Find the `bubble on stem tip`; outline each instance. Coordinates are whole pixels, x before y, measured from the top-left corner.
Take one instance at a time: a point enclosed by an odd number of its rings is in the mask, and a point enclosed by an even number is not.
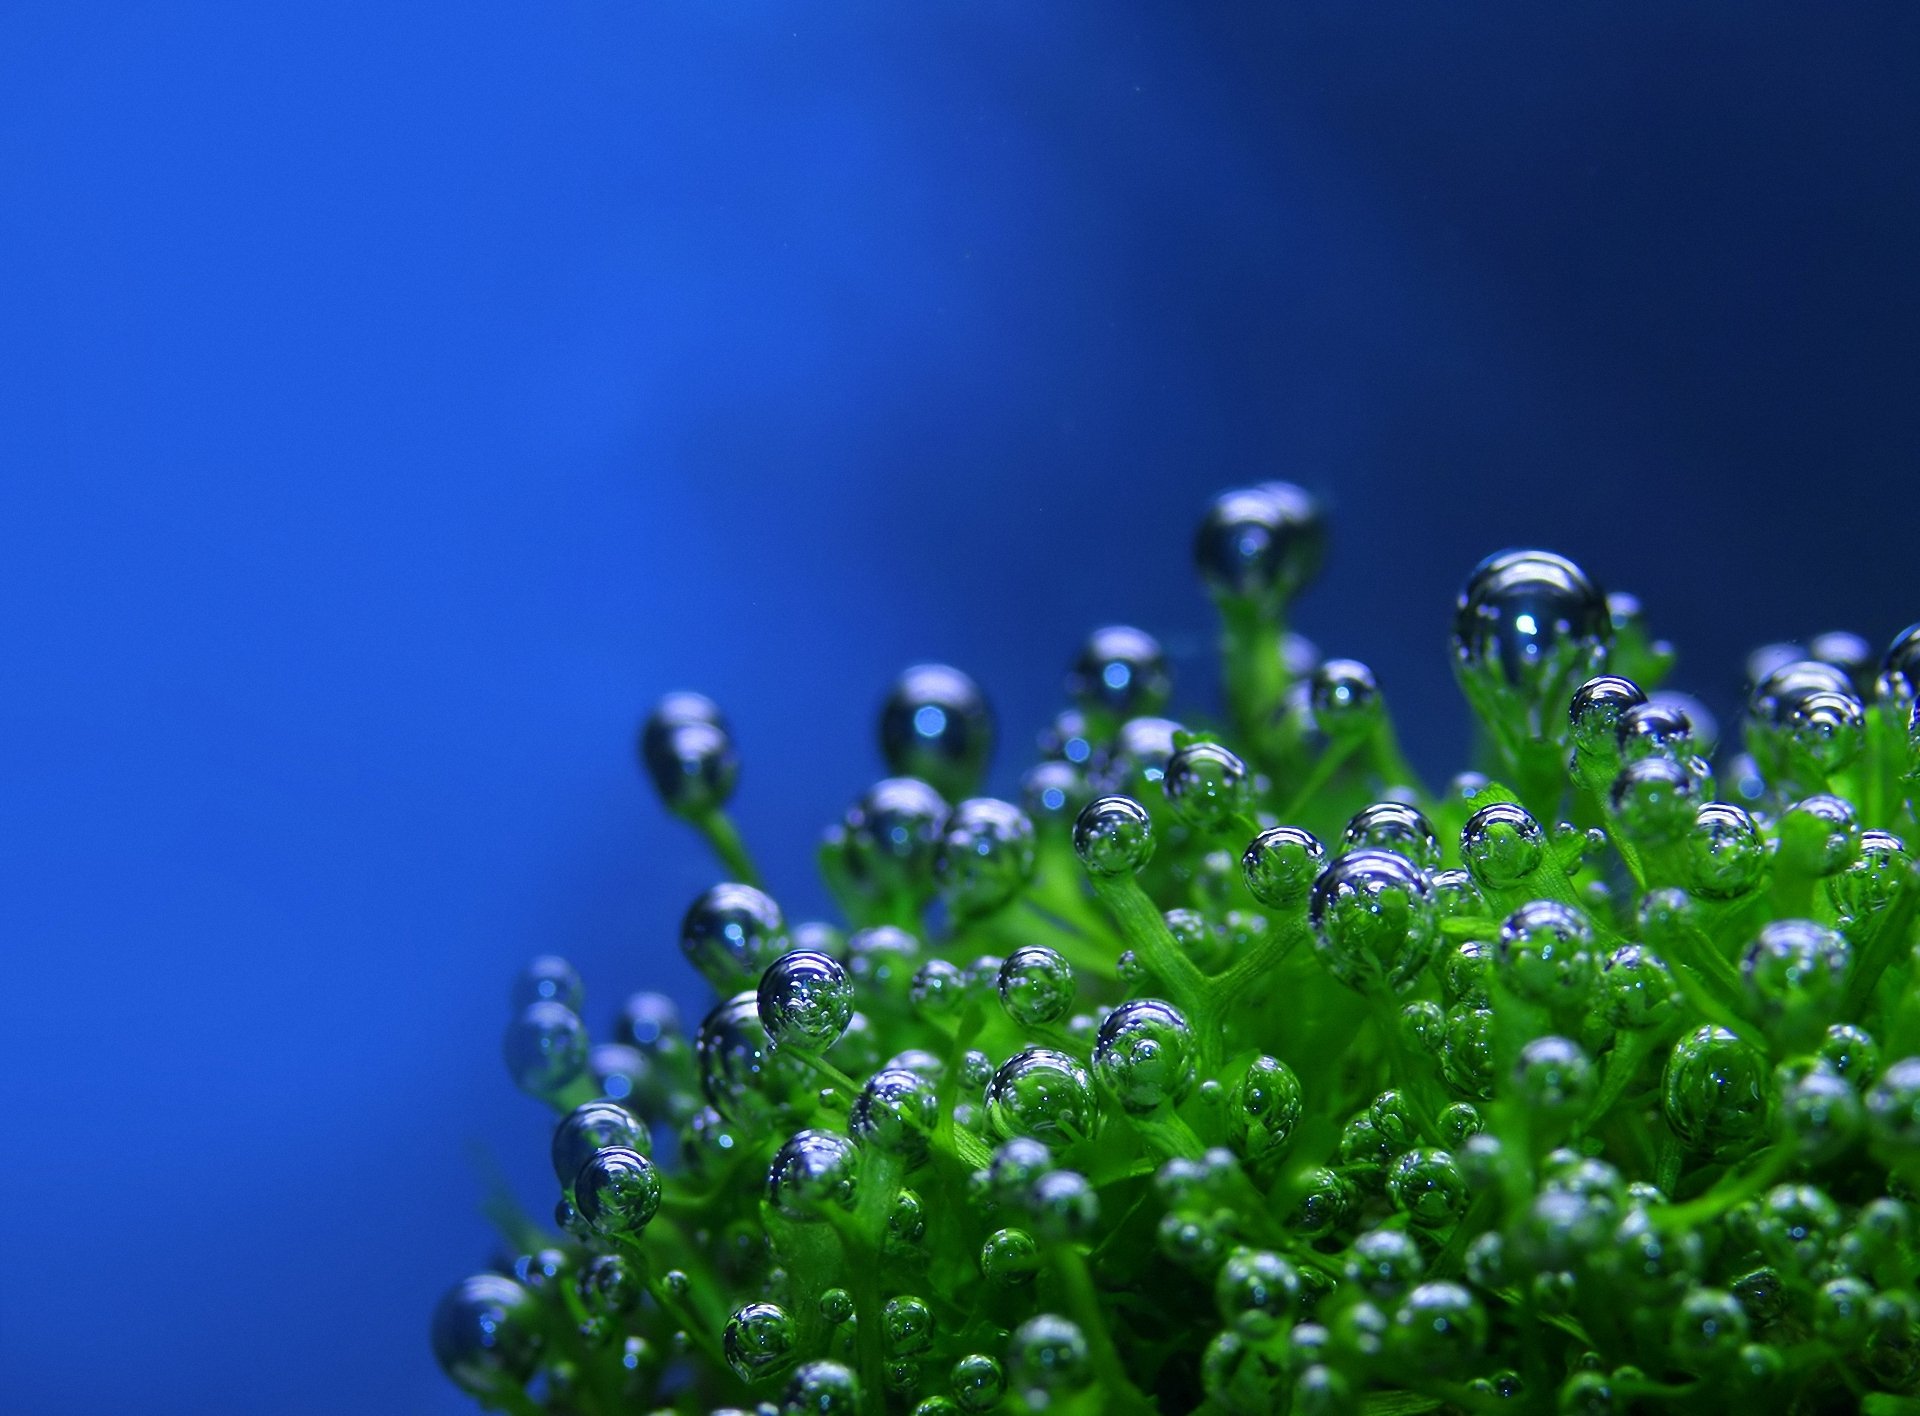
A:
[[[540,1356],[544,1323],[539,1302],[522,1285],[503,1275],[490,1273],[471,1276],[450,1289],[438,1303],[431,1322],[431,1343],[436,1359],[449,1378],[468,1393],[482,1397],[523,1385],[533,1374]]]
[[[949,1372],[950,1387],[958,1404],[968,1413],[981,1413],[990,1410],[997,1405],[1005,1394],[1006,1380],[1004,1369],[1000,1361],[988,1354],[974,1353],[962,1356],[955,1362]]]
[[[1816,1018],[1823,1028],[1840,1005],[1852,960],[1848,944],[1840,934],[1809,919],[1777,919],[1765,924],[1741,958],[1740,972],[1750,1001],[1757,1015],[1771,1023],[1796,1018]]]
[[[1482,1307],[1467,1288],[1453,1281],[1435,1281],[1414,1286],[1394,1311],[1389,1341],[1399,1361],[1422,1373],[1453,1374],[1475,1360],[1486,1349],[1489,1323]]]
[[[947,818],[935,864],[935,875],[949,908],[963,917],[980,917],[992,912],[1018,895],[1032,879],[1036,866],[1035,828],[1027,814],[1014,804],[994,798],[972,798],[961,801]]]
[[[1384,704],[1376,678],[1369,665],[1353,659],[1334,659],[1323,662],[1312,674],[1308,700],[1315,723],[1331,738],[1340,740],[1367,735],[1381,721]]]
[[[1847,673],[1829,664],[1805,659],[1783,664],[1758,681],[1749,698],[1746,721],[1746,744],[1769,777],[1804,783],[1816,782],[1849,764],[1858,753],[1863,741],[1864,707]]]
[[[735,987],[758,978],[765,967],[791,947],[785,921],[777,902],[757,887],[739,882],[726,882],[710,887],[692,902],[681,921],[680,942],[683,955],[717,988]]]
[[[1249,810],[1253,782],[1244,761],[1219,743],[1200,741],[1177,749],[1169,758],[1161,784],[1166,799],[1182,822],[1202,830],[1218,830]]]
[[[939,1118],[937,1078],[903,1066],[891,1065],[872,1075],[853,1104],[847,1124],[853,1138],[876,1151],[916,1161],[926,1156]]]
[[[725,806],[738,781],[739,763],[729,723],[717,705],[700,694],[674,692],[660,701],[641,727],[636,746],[638,758],[662,803],[675,813],[693,817]]]
[[[1151,821],[1145,808],[1132,798],[1121,796],[1105,796],[1092,801],[1078,814],[1073,831],[1073,846],[1088,873],[1108,879],[1135,874],[1151,860],[1155,844]]]
[[[1569,737],[1572,745],[1580,754],[1611,759],[1619,752],[1619,725],[1626,713],[1648,702],[1646,693],[1632,680],[1616,675],[1600,675],[1583,682],[1572,696],[1569,707]]]
[[[988,703],[975,681],[961,670],[942,664],[921,664],[908,668],[891,687],[879,716],[878,733],[882,754],[892,776],[924,780],[949,799],[965,796],[978,786],[992,751],[995,727]]]
[[[908,995],[921,961],[922,945],[916,936],[895,925],[876,925],[854,931],[845,938],[844,953],[847,970],[858,990],[876,992],[889,998]]]
[[[792,1363],[798,1339],[797,1325],[785,1309],[773,1302],[751,1302],[734,1311],[729,1318],[723,1333],[723,1352],[729,1366],[741,1381],[751,1386],[782,1371]]]
[[[1436,911],[1441,920],[1459,918],[1484,918],[1490,911],[1484,895],[1469,873],[1463,869],[1450,869],[1432,872],[1429,879],[1433,889]]]
[[[1814,635],[1808,642],[1806,658],[1836,667],[1846,674],[1860,696],[1865,697],[1881,667],[1879,655],[1865,638],[1851,631],[1833,630]]]
[[[1403,854],[1364,847],[1341,856],[1322,872],[1310,894],[1309,915],[1316,952],[1336,978],[1362,991],[1409,988],[1431,959],[1439,941],[1439,926],[1428,876]]]
[[[1017,948],[1005,958],[998,973],[997,988],[1000,999],[1009,1016],[1016,1022],[1025,1025],[1040,1025],[1059,1021],[1071,1011],[1075,986],[1073,970],[1064,957],[1050,947],[1029,945]]]
[[[1711,802],[1700,805],[1687,838],[1690,890],[1703,898],[1719,900],[1734,899],[1758,886],[1768,866],[1767,846],[1751,814],[1736,804]]]
[[[1469,1199],[1468,1188],[1458,1166],[1448,1151],[1430,1148],[1415,1148],[1405,1152],[1394,1161],[1387,1177],[1388,1194],[1395,1207],[1417,1225],[1432,1228],[1449,1225],[1461,1217]]]
[[[850,1139],[821,1129],[804,1129],[794,1134],[778,1151],[768,1171],[768,1200],[785,1218],[803,1223],[824,1220],[832,1209],[850,1211],[858,1200],[859,1152]]]
[[[1309,832],[1296,826],[1278,826],[1263,831],[1250,842],[1241,858],[1242,874],[1248,889],[1257,901],[1271,910],[1293,909],[1306,898],[1326,862],[1326,848]]]
[[[637,1115],[662,1114],[672,1087],[641,1050],[619,1043],[603,1043],[590,1047],[586,1073],[599,1096],[627,1107]]]
[[[1400,801],[1380,801],[1364,807],[1350,819],[1343,833],[1341,848],[1344,853],[1366,848],[1399,853],[1425,871],[1438,868],[1442,857],[1441,845],[1429,821],[1416,807]]]
[[[1741,1147],[1764,1134],[1770,1106],[1770,1088],[1765,1061],[1759,1052],[1726,1029],[1709,1025],[1690,1033],[1674,1045],[1663,1075],[1661,1095],[1664,1114],[1675,1134],[1691,1148],[1715,1152]]]
[[[1078,708],[1066,708],[1057,713],[1052,722],[1038,736],[1038,746],[1043,760],[1060,760],[1083,767],[1091,761],[1094,748],[1085,714]]]
[[[1663,843],[1679,839],[1691,826],[1701,795],[1699,780],[1683,765],[1665,757],[1653,757],[1627,764],[1615,778],[1609,792],[1609,802],[1622,831],[1632,840],[1650,843]]]
[[[1140,716],[1126,720],[1094,766],[1094,779],[1110,792],[1137,795],[1163,793],[1166,770],[1176,750],[1176,740],[1182,726],[1169,719],[1152,716]]]
[[[510,1077],[521,1090],[543,1099],[556,1095],[585,1071],[588,1049],[587,1031],[576,1013],[558,1002],[538,1001],[525,1006],[510,1023],[503,1038],[503,1055]]]
[[[642,991],[629,995],[614,1023],[615,1041],[631,1046],[652,1057],[673,1047],[683,1036],[683,1026],[678,1006],[669,996],[658,992]]]
[[[1196,531],[1192,552],[1196,567],[1207,590],[1223,598],[1254,601],[1278,611],[1318,574],[1325,560],[1327,541],[1325,520],[1317,500],[1301,488],[1284,481],[1225,491],[1212,500]]]
[[[1897,674],[1904,678],[1913,694],[1920,695],[1920,622],[1916,622],[1899,633],[1892,641],[1884,657],[1882,667],[1885,672]]]
[[[1546,834],[1539,824],[1524,808],[1515,803],[1494,802],[1471,814],[1461,830],[1461,856],[1470,875],[1484,889],[1503,891],[1517,886],[1540,867],[1546,848]]]
[[[1858,857],[1843,870],[1826,878],[1829,897],[1845,921],[1849,923],[1867,919],[1892,902],[1902,883],[1912,872],[1912,860],[1900,838],[1884,831],[1871,830],[1861,833]]]
[[[1091,1358],[1088,1341],[1079,1326],[1068,1319],[1052,1313],[1041,1313],[1021,1323],[1008,1340],[1008,1362],[1013,1380],[1028,1405],[1037,1410],[1049,1405],[1056,1394],[1071,1391],[1085,1385],[1090,1377]]]
[[[1907,1057],[1888,1066],[1865,1097],[1865,1108],[1868,1125],[1874,1138],[1889,1148],[1909,1154],[1920,1150],[1920,1058]]]
[[[1584,1108],[1592,1098],[1595,1082],[1592,1062],[1578,1045],[1567,1038],[1549,1035],[1532,1039],[1524,1045],[1514,1066],[1513,1079],[1517,1098],[1529,1110],[1543,1116],[1576,1112]]]
[[[864,887],[879,894],[900,894],[919,899],[930,893],[934,865],[949,812],[948,802],[927,782],[911,777],[891,777],[877,782],[848,808],[844,822],[844,857],[848,870]]]
[[[556,1176],[563,1187],[571,1186],[582,1168],[595,1152],[608,1147],[626,1148],[644,1154],[652,1149],[647,1126],[623,1106],[608,1100],[594,1100],[575,1108],[556,1125],[551,1144],[551,1159]]]
[[[593,1230],[604,1235],[635,1235],[647,1226],[661,1206],[662,1186],[654,1166],[636,1151],[623,1147],[606,1147],[594,1153],[582,1167],[573,1182],[575,1201],[582,1217]]]
[[[1680,1001],[1670,971],[1656,955],[1641,944],[1630,943],[1616,948],[1604,964],[1601,975],[1603,1005],[1607,1019],[1615,1027],[1635,1030],[1653,1027],[1671,1016]]]
[[[1132,1114],[1145,1115],[1182,1101],[1192,1089],[1196,1073],[1193,1036],[1186,1017],[1172,1005],[1156,999],[1137,999],[1122,1004],[1108,1013],[1099,1028],[1092,1055],[1093,1074],[1118,1100],[1123,1109]]]
[[[757,1012],[762,1025],[774,1047],[794,1045],[816,1052],[825,1051],[845,1033],[854,1010],[854,990],[845,968],[831,956],[811,950],[794,950],[772,961],[763,972],[757,991]]]
[[[566,959],[555,955],[542,955],[534,957],[517,976],[510,991],[509,1008],[517,1012],[537,1002],[555,1002],[576,1013],[580,1012],[584,1003],[584,987],[577,971]]]
[[[1171,680],[1160,644],[1152,635],[1131,626],[1113,625],[1094,630],[1081,649],[1067,678],[1067,691],[1083,708],[1123,719],[1157,712],[1171,696]]]
[[[1632,762],[1651,757],[1668,757],[1683,761],[1696,753],[1693,720],[1682,706],[1668,698],[1660,697],[1629,708],[1621,714],[1616,729],[1616,740],[1622,761]]]
[[[1070,1055],[1048,1048],[1028,1047],[1000,1066],[986,1086],[985,1101],[988,1124],[996,1137],[1029,1137],[1055,1148],[1091,1135],[1097,1119],[1097,1105],[1088,1071]]]
[[[781,1416],[859,1416],[861,1405],[861,1391],[858,1379],[850,1368],[837,1361],[821,1359],[807,1362],[795,1369],[784,1391],[780,1409]]]
[[[752,1125],[767,1119],[784,1108],[799,1082],[795,1064],[776,1056],[772,1042],[759,1017],[758,994],[744,990],[716,1006],[703,1021],[696,1036],[695,1049],[703,1094],[722,1118],[740,1125]]]
[[[1721,731],[1718,718],[1703,701],[1693,695],[1670,689],[1662,689],[1650,695],[1650,704],[1673,710],[1685,716],[1690,725],[1691,743],[1690,751],[1694,755],[1710,759],[1717,753],[1721,742]]]
[[[1823,1059],[1793,1059],[1775,1068],[1782,1127],[1804,1162],[1819,1163],[1837,1158],[1855,1141],[1862,1127],[1864,1112],[1857,1090],[1843,1075]]]
[[[1539,700],[1569,681],[1583,680],[1603,669],[1613,630],[1604,595],[1575,563],[1557,554],[1534,549],[1499,552],[1478,564],[1457,599],[1452,638],[1455,665],[1464,678],[1493,687],[1515,690],[1531,703]]]
[[[1784,812],[1779,822],[1780,858],[1797,870],[1830,878],[1849,868],[1859,858],[1863,837],[1851,803],[1841,797],[1822,793],[1794,803]]]
[[[1243,1245],[1231,1250],[1214,1281],[1215,1306],[1223,1321],[1240,1336],[1262,1341],[1280,1334],[1302,1306],[1303,1288],[1299,1270],[1279,1253]]]
[[[1286,1150],[1304,1114],[1304,1092],[1296,1074],[1282,1059],[1264,1055],[1255,1058],[1233,1087],[1227,1099],[1226,1118],[1229,1138],[1235,1149],[1249,1161],[1258,1161]]]
[[[1016,1228],[1003,1228],[991,1234],[982,1246],[980,1258],[981,1271],[989,1284],[1002,1289],[1017,1287],[1031,1281],[1038,1273],[1041,1263],[1038,1244],[1027,1231]]]
[[[1094,795],[1094,790],[1083,768],[1067,761],[1051,760],[1038,763],[1024,774],[1021,780],[1021,798],[1029,817],[1039,830],[1058,830],[1069,825]]]

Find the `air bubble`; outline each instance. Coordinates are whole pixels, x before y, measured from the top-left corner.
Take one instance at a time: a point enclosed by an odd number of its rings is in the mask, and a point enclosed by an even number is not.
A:
[[[690,817],[717,810],[730,800],[738,780],[739,764],[729,724],[717,704],[697,693],[674,693],[662,699],[640,729],[636,753],[660,800],[671,812]]]
[[[656,1169],[639,1152],[618,1146],[598,1150],[581,1168],[573,1185],[576,1204],[584,1221],[600,1235],[632,1236],[643,1230],[659,1210],[663,1191]]]
[[[1110,1012],[1100,1026],[1093,1053],[1093,1073],[1130,1114],[1145,1115],[1184,1100],[1195,1080],[1194,1041],[1186,1018],[1173,1005],[1154,999],[1139,999],[1124,1003]]]
[[[1304,1092],[1296,1074],[1283,1060],[1265,1055],[1254,1058],[1233,1088],[1227,1101],[1227,1125],[1235,1148],[1248,1159],[1256,1162],[1284,1151],[1297,1128],[1304,1112]]]
[[[811,1222],[826,1219],[831,1209],[851,1211],[858,1196],[859,1154],[852,1142],[843,1136],[817,1129],[805,1129],[794,1134],[778,1151],[769,1170],[767,1193],[773,1208],[789,1220]]]
[[[1440,937],[1428,876],[1403,855],[1364,847],[1344,855],[1326,868],[1312,888],[1309,909],[1316,951],[1332,973],[1343,982],[1362,991],[1408,988],[1430,961]]]
[[[741,992],[715,1007],[699,1027],[695,1045],[703,1093],[710,1104],[724,1117],[739,1124],[757,1124],[784,1108],[798,1081],[794,1064],[776,1059],[771,1039],[760,1020],[757,993]]]
[[[1195,564],[1206,587],[1218,597],[1256,602],[1276,612],[1318,574],[1324,562],[1327,538],[1324,517],[1316,500],[1306,491],[1290,483],[1276,482],[1227,491],[1214,498],[1196,532],[1193,549]]]
[[[891,776],[923,780],[948,799],[963,797],[978,787],[994,743],[994,724],[990,707],[975,681],[961,670],[942,664],[922,664],[907,669],[893,685],[882,708],[877,726],[881,750]]]
[[[1027,814],[1011,803],[992,798],[973,798],[960,802],[946,821],[935,865],[936,878],[950,910],[964,918],[984,917],[1016,897],[1032,879],[1036,863],[1035,828]]]
[[[1353,659],[1333,659],[1320,664],[1311,677],[1308,702],[1315,722],[1330,738],[1341,741],[1363,738],[1375,730],[1383,718],[1384,702],[1375,675],[1368,665]]]
[[[1739,1147],[1759,1138],[1766,1128],[1770,1089],[1763,1057],[1725,1028],[1705,1025],[1676,1043],[1668,1060],[1662,1084],[1662,1106],[1669,1124],[1681,1140],[1693,1148],[1715,1152]]]
[[[1065,1145],[1092,1134],[1098,1109],[1087,1069],[1067,1054],[1041,1047],[1028,1047],[997,1069],[987,1086],[985,1099],[988,1123],[999,1137],[1027,1136],[1051,1146]]]
[[[1754,889],[1765,874],[1768,861],[1766,845],[1751,814],[1739,805],[1711,802],[1697,808],[1694,824],[1687,838],[1691,890],[1706,899],[1731,900]]]
[[[772,1302],[754,1302],[737,1309],[729,1318],[723,1334],[723,1350],[727,1363],[743,1383],[754,1385],[785,1370],[792,1363],[798,1341],[797,1325],[785,1309]]]
[[[1260,832],[1246,848],[1241,861],[1243,876],[1249,891],[1260,904],[1274,910],[1293,910],[1305,900],[1326,862],[1326,848],[1309,832],[1296,826],[1279,826]]]
[[[537,1002],[556,1002],[577,1014],[581,1012],[584,1002],[584,987],[578,972],[566,959],[553,955],[541,955],[532,959],[516,978],[509,995],[509,1009],[518,1012]]]
[[[694,900],[681,920],[680,943],[683,954],[712,984],[724,991],[756,980],[770,963],[790,948],[785,921],[778,904],[762,890],[745,883],[729,882],[713,886]]]
[[[877,782],[848,809],[844,823],[844,858],[853,878],[878,895],[903,895],[916,901],[930,895],[935,861],[949,814],[948,802],[930,784],[912,777],[890,777]]]
[[[1534,900],[1519,907],[1500,927],[1495,957],[1504,979],[1519,996],[1543,1005],[1577,1007],[1589,997],[1598,975],[1592,926],[1579,910],[1555,900]]]
[[[768,964],[757,989],[757,1014],[773,1046],[798,1046],[818,1053],[826,1050],[845,1033],[854,1009],[853,985],[839,961],[813,950],[794,950]]]
[[[1452,639],[1455,664],[1464,679],[1516,691],[1528,702],[1539,702],[1567,682],[1585,679],[1603,669],[1612,631],[1605,598],[1575,563],[1548,551],[1507,551],[1486,558],[1475,569],[1457,600]]]
[[[849,1131],[857,1141],[883,1153],[900,1156],[916,1162],[926,1156],[939,1116],[935,1077],[894,1064],[874,1074],[854,1103],[848,1119]]]
[[[431,1339],[436,1359],[449,1378],[468,1393],[483,1397],[522,1385],[531,1377],[540,1357],[543,1322],[539,1302],[516,1281],[499,1274],[479,1274],[460,1282],[441,1299],[432,1318]]]
[[[1067,691],[1083,708],[1121,719],[1156,713],[1171,696],[1171,681],[1161,647],[1151,634],[1133,627],[1115,625],[1095,630],[1081,650],[1067,679]]]
[[[1124,796],[1105,796],[1090,803],[1080,814],[1074,826],[1073,839],[1076,852],[1089,873],[1101,877],[1129,876],[1144,868],[1153,855],[1155,843],[1150,818],[1139,802]]]
[[[1546,836],[1538,822],[1523,808],[1514,803],[1492,803],[1470,815],[1461,832],[1461,853],[1466,868],[1478,885],[1487,890],[1502,891],[1517,887],[1538,868],[1545,854]]]
[[[1246,766],[1239,757],[1220,744],[1202,741],[1177,749],[1168,761],[1162,789],[1177,818],[1200,830],[1220,830],[1248,811],[1253,786]]]
[[[1648,702],[1646,693],[1632,680],[1616,675],[1600,675],[1585,681],[1574,693],[1569,704],[1569,739],[1575,750],[1583,755],[1611,760],[1618,756],[1620,725],[1626,713]]]
[[[556,1176],[563,1188],[572,1186],[582,1167],[598,1150],[617,1146],[644,1154],[652,1149],[647,1127],[623,1106],[606,1099],[586,1102],[568,1113],[557,1125],[551,1142],[551,1159]]]
[[[805,1363],[795,1370],[783,1394],[781,1416],[859,1416],[861,1405],[860,1385],[852,1370],[838,1361],[816,1360]]]
[[[1426,871],[1437,868],[1442,857],[1440,844],[1427,818],[1415,807],[1399,801],[1381,801],[1365,807],[1349,820],[1342,837],[1342,853],[1365,848],[1398,853]]]
[[[541,1099],[552,1098],[585,1072],[589,1044],[584,1026],[575,1012],[558,1002],[542,1001],[526,1005],[508,1026],[503,1041],[503,1054],[510,1077],[521,1090]]]
[[[999,997],[1009,1016],[1023,1025],[1042,1025],[1059,1021],[1071,1011],[1074,995],[1074,976],[1071,967],[1057,951],[1044,946],[1023,946],[1009,954],[999,969],[997,983]]]

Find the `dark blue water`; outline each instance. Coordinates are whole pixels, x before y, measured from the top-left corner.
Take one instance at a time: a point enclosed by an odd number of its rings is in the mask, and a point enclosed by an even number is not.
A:
[[[731,710],[747,762],[738,814],[793,913],[824,903],[807,865],[814,835],[877,771],[870,717],[891,674],[916,657],[951,657],[987,685],[1009,737],[994,780],[1008,787],[1080,635],[1112,617],[1162,633],[1199,702],[1211,618],[1185,567],[1189,526],[1214,487],[1279,474],[1320,489],[1335,510],[1337,553],[1300,620],[1327,648],[1374,663],[1417,760],[1443,774],[1465,741],[1441,646],[1450,594],[1478,555],[1512,541],[1551,544],[1643,601],[1688,657],[1679,681],[1725,704],[1751,642],[1845,625],[1881,640],[1920,614],[1920,338],[1920,107],[1913,18],[1849,7],[1787,22],[1747,6],[806,6],[577,3],[80,5],[16,0],[0,9],[0,999],[0,1408],[17,1413],[457,1412],[425,1349],[425,1317],[441,1287],[488,1256],[475,1151],[494,1156],[529,1204],[549,1204],[541,1110],[510,1091],[496,1056],[507,980],[524,955],[560,949],[583,969],[598,1025],[624,991],[650,981],[695,997],[672,931],[711,868],[646,798],[628,754],[637,715],[663,689],[701,686]]]

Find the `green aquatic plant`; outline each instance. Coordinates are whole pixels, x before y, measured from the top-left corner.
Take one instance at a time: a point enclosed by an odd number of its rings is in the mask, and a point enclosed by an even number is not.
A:
[[[1452,617],[1453,664],[1481,731],[1480,766],[1432,792],[1404,761],[1377,676],[1286,631],[1285,608],[1325,555],[1322,513],[1299,488],[1270,484],[1219,496],[1198,530],[1195,559],[1223,617],[1224,722],[1174,722],[1161,648],[1142,630],[1110,626],[1089,637],[1017,803],[978,796],[995,729],[981,690],[950,666],[910,668],[884,702],[878,733],[888,771],[826,834],[819,863],[846,923],[788,923],[725,814],[738,772],[725,716],[697,694],[666,698],[642,729],[639,756],[666,806],[708,838],[728,877],[691,904],[680,945],[720,999],[689,1037],[663,994],[635,994],[597,1045],[581,1022],[582,984],[564,960],[537,959],[516,983],[504,1054],[515,1082],[554,1108],[555,1231],[506,1218],[514,1259],[454,1287],[433,1317],[432,1344],[448,1375],[492,1409],[520,1412],[1151,1413],[1610,1411],[1920,1411],[1920,995],[1915,953],[1920,874],[1901,837],[1920,826],[1920,625],[1879,656],[1851,634],[1756,651],[1742,752],[1721,756],[1711,715],[1660,685],[1673,660],[1629,596],[1603,594],[1577,565],[1542,550],[1493,555],[1470,575]]]

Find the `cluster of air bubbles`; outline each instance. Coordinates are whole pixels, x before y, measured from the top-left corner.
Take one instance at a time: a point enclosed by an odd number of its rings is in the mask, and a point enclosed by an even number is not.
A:
[[[1389,675],[1303,638],[1289,622],[1326,561],[1326,514],[1301,488],[1269,481],[1223,493],[1203,513],[1191,553],[1221,622],[1223,715],[1175,705],[1167,653],[1148,631],[1113,623],[1066,651],[1033,759],[996,764],[997,724],[979,683],[950,664],[913,665],[879,695],[872,779],[850,782],[817,854],[835,918],[789,918],[795,881],[759,870],[728,810],[741,778],[731,726],[709,698],[668,694],[639,729],[638,758],[660,801],[712,846],[721,868],[678,919],[681,959],[711,996],[686,1016],[666,993],[636,992],[601,1016],[568,961],[543,953],[512,982],[503,1052],[512,1083],[552,1110],[551,1184],[535,1219],[505,1215],[499,1263],[455,1285],[432,1316],[431,1346],[449,1377],[490,1407],[510,1412],[949,1416],[1401,1411],[1904,1410],[1920,1398],[1920,880],[1920,624],[1881,646],[1849,632],[1760,647],[1745,662],[1745,716],[1725,733],[1705,702],[1665,682],[1677,659],[1642,604],[1547,550],[1505,550],[1469,573],[1449,624],[1453,670],[1476,719],[1476,760],[1435,789],[1399,753]]]

